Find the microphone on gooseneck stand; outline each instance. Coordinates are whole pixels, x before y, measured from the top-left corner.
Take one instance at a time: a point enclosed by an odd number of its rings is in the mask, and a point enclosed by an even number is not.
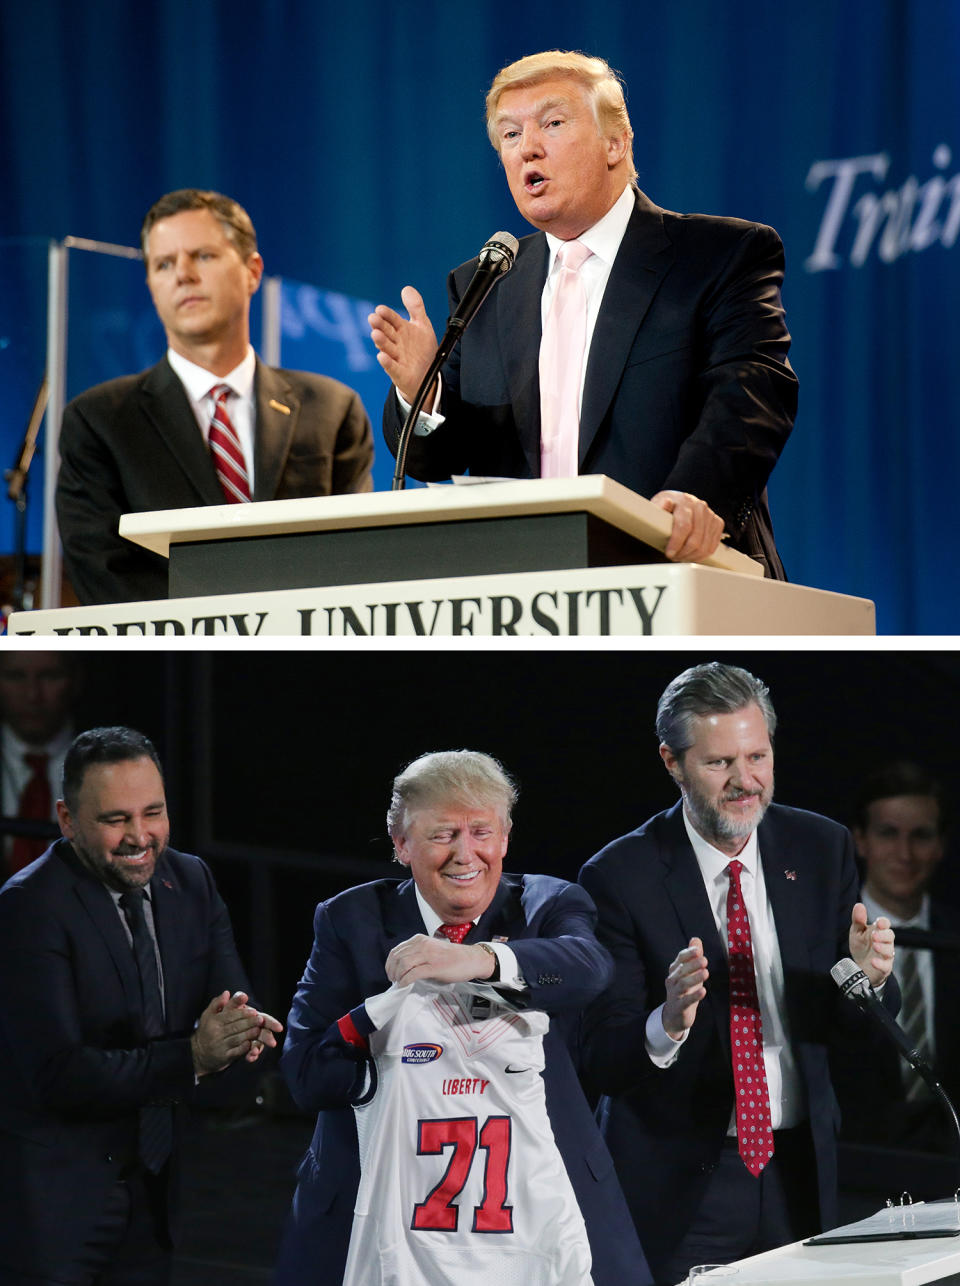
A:
[[[454,313],[451,317],[429,368],[421,384],[399,435],[392,490],[405,489],[405,463],[409,442],[427,394],[437,374],[497,281],[512,267],[518,247],[518,240],[508,232],[502,231],[497,233],[485,243],[478,256],[478,266]]]
[[[951,1119],[960,1143],[960,1122],[953,1104],[940,1082],[934,1069],[919,1052],[910,1038],[890,1014],[874,991],[865,973],[849,958],[842,958],[830,970],[831,976],[843,994],[855,1004],[863,1013],[867,1014],[897,1048],[902,1057],[915,1069],[945,1107]]]

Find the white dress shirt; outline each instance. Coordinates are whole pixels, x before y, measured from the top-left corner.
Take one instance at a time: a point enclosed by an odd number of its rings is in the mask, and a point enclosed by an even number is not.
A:
[[[635,206],[635,188],[629,183],[610,210],[595,224],[576,239],[593,252],[579,270],[585,288],[587,304],[587,327],[578,406],[582,405],[582,398],[592,338],[609,276]],[[545,321],[556,286],[558,271],[558,251],[564,242],[547,232],[546,236],[549,250],[548,270],[541,297],[541,326]],[[432,412],[421,413],[414,431],[417,436],[427,436],[443,423],[445,418],[436,411],[440,401],[440,382],[439,378]],[[411,406],[397,393],[398,402],[406,415]]]
[[[742,863],[741,888],[749,921],[763,1036],[764,1057],[773,1129],[786,1129],[798,1125],[807,1115],[803,1086],[790,1043],[784,1003],[784,973],[772,910],[766,892],[756,830],[736,858]],[[723,950],[727,955],[727,925],[726,908],[729,880],[726,869],[732,859],[709,844],[693,827],[684,808],[683,815],[684,824],[698,863]],[[647,1048],[652,1061],[659,1067],[667,1067],[679,1056],[685,1039],[676,1042],[663,1030],[662,1005],[649,1015],[646,1028]],[[732,1112],[727,1134],[736,1135],[735,1117]]]
[[[227,401],[227,413],[237,433],[244,455],[251,494],[255,484],[255,449],[254,436],[256,416],[254,389],[256,362],[254,350],[248,346],[246,355],[239,365],[224,377],[218,377],[169,348],[166,357],[183,385],[204,441],[208,442],[210,425],[214,410],[214,399],[209,395],[214,386],[225,384],[230,387],[232,396]]]
[[[580,268],[579,275],[586,293],[587,313],[586,338],[581,376],[578,410],[581,405],[592,338],[610,273],[635,205],[635,189],[629,184],[609,211],[593,226],[575,240],[593,252]],[[547,240],[550,252],[549,267],[541,298],[541,327],[545,324],[559,276],[558,253],[564,242],[547,232]]]

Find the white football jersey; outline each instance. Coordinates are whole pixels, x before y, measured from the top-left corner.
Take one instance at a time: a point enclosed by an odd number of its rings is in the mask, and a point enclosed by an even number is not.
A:
[[[382,1026],[368,1038],[376,1072],[367,1101],[355,1107],[362,1171],[343,1286],[592,1286],[590,1251],[585,1226],[547,1117],[543,1079],[543,1039],[550,1021],[543,1011],[519,1011],[487,984],[439,984],[422,981],[393,989],[377,1002]]]

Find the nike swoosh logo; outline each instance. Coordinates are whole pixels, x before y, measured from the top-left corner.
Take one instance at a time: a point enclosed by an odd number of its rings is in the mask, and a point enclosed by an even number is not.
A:
[[[530,1070],[528,1067],[518,1067],[506,1066],[504,1070],[508,1074],[512,1074],[523,1073]]]

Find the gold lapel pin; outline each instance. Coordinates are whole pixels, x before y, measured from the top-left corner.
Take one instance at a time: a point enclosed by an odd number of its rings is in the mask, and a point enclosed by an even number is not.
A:
[[[291,412],[289,407],[271,398],[269,402],[270,407],[286,415],[290,415]]]

